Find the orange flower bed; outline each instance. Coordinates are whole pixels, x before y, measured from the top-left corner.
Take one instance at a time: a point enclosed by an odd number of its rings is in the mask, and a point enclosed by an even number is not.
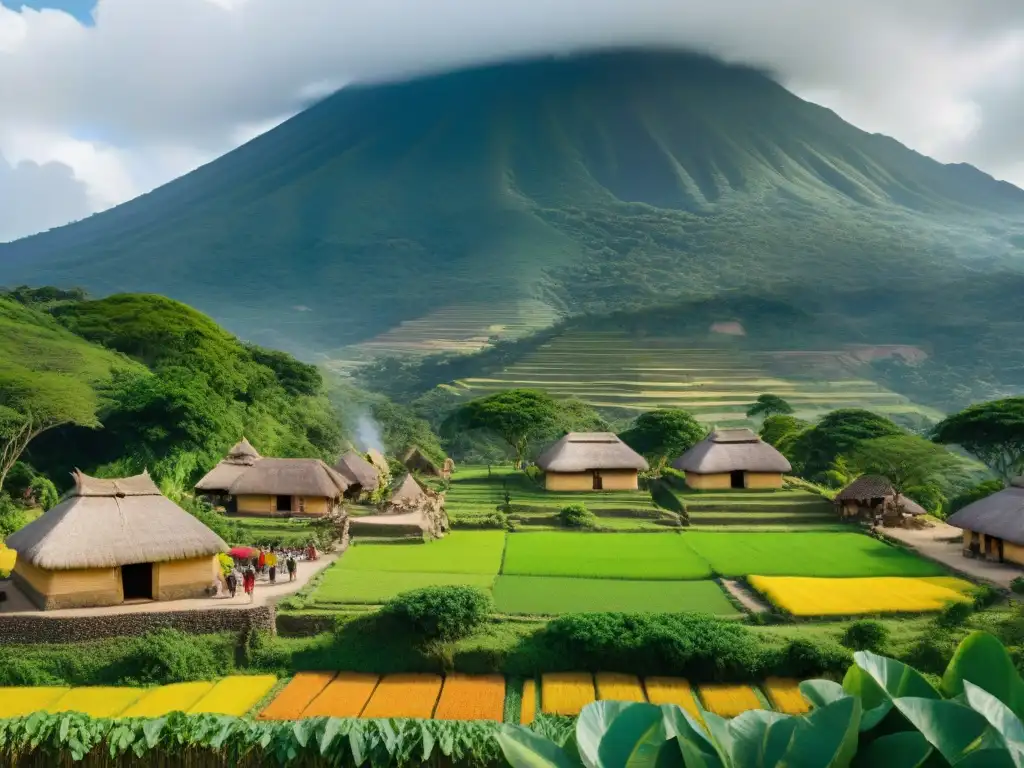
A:
[[[504,677],[500,675],[475,675],[451,674],[446,676],[434,717],[435,719],[452,720],[488,720],[502,722],[504,715],[505,685]]]
[[[522,694],[520,721],[521,725],[527,725],[533,722],[536,716],[537,696],[537,691],[535,679],[531,678],[524,682]]]
[[[679,706],[698,721],[702,720],[698,709],[696,700],[689,681],[683,678],[667,677],[648,677],[644,682],[648,699],[652,704],[673,704]]]
[[[342,672],[337,674],[316,698],[302,712],[303,718],[324,716],[335,717],[358,717],[362,712],[378,684],[379,676],[371,674]]]
[[[362,713],[362,718],[412,718],[431,719],[442,685],[442,677],[431,674],[396,674],[386,676],[381,680]]]
[[[597,698],[603,700],[643,702],[647,701],[643,688],[638,677],[626,674],[610,673],[596,673],[595,678],[597,693]]]
[[[542,711],[548,714],[571,715],[578,715],[583,707],[595,700],[595,690],[592,676],[588,673],[551,673],[542,675]]]
[[[705,708],[709,711],[722,717],[731,718],[750,710],[763,709],[763,705],[752,688],[746,685],[710,684],[699,686],[699,692]]]
[[[328,685],[335,678],[335,673],[326,672],[299,672],[293,678],[261,713],[258,719],[273,720],[286,720],[299,719],[307,707]]]
[[[761,686],[775,710],[788,714],[797,715],[809,712],[810,708],[807,702],[800,693],[798,681],[790,679],[774,678],[770,678]]]

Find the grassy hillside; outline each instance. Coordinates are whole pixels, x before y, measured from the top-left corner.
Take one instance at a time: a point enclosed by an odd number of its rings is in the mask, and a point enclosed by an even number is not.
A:
[[[945,166],[911,151],[891,139],[857,130],[831,112],[799,99],[763,75],[680,53],[617,53],[488,67],[396,84],[347,88],[247,145],[161,189],[90,219],[0,248],[0,282],[71,280],[98,292],[153,290],[187,301],[248,339],[310,355],[374,338],[387,348],[389,329],[427,317],[446,327],[423,342],[514,331],[521,305],[533,316],[564,312],[597,312],[733,291],[813,290],[824,282],[846,290],[886,288],[901,281],[930,281],[1008,265],[1020,254],[1024,192],[965,166]]]

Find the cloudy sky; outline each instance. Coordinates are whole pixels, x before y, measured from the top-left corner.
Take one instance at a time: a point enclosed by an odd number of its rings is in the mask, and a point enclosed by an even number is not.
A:
[[[768,67],[797,94],[830,107],[863,129],[886,133],[940,160],[972,162],[995,176],[1024,185],[1024,0],[97,0],[0,0],[0,242],[82,217],[135,196],[196,167],[274,125],[318,97],[353,79],[377,79],[506,56],[629,44],[672,44],[716,54],[724,59]]]

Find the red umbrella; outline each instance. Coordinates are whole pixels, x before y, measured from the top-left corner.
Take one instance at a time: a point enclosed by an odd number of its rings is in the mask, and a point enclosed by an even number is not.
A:
[[[256,550],[249,547],[239,546],[231,549],[229,553],[233,558],[240,559],[247,559],[252,557],[256,554]]]

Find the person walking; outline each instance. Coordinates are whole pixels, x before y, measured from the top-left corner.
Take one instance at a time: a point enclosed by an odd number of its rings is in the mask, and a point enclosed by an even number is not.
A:
[[[293,554],[289,554],[286,561],[286,565],[289,576],[289,582],[296,580],[297,566],[297,562]]]
[[[266,558],[266,563],[269,569],[269,579],[271,584],[276,583],[276,570],[278,558],[277,554],[271,549]]]
[[[232,567],[226,578],[228,590],[231,598],[235,598],[239,580],[239,574],[236,567]]]
[[[244,591],[249,597],[250,603],[254,601],[254,590],[256,578],[256,574],[254,569],[251,567],[245,572],[244,579]]]
[[[261,574],[265,571],[266,563],[266,554],[262,548],[260,548],[258,556],[257,566],[258,570]]]

